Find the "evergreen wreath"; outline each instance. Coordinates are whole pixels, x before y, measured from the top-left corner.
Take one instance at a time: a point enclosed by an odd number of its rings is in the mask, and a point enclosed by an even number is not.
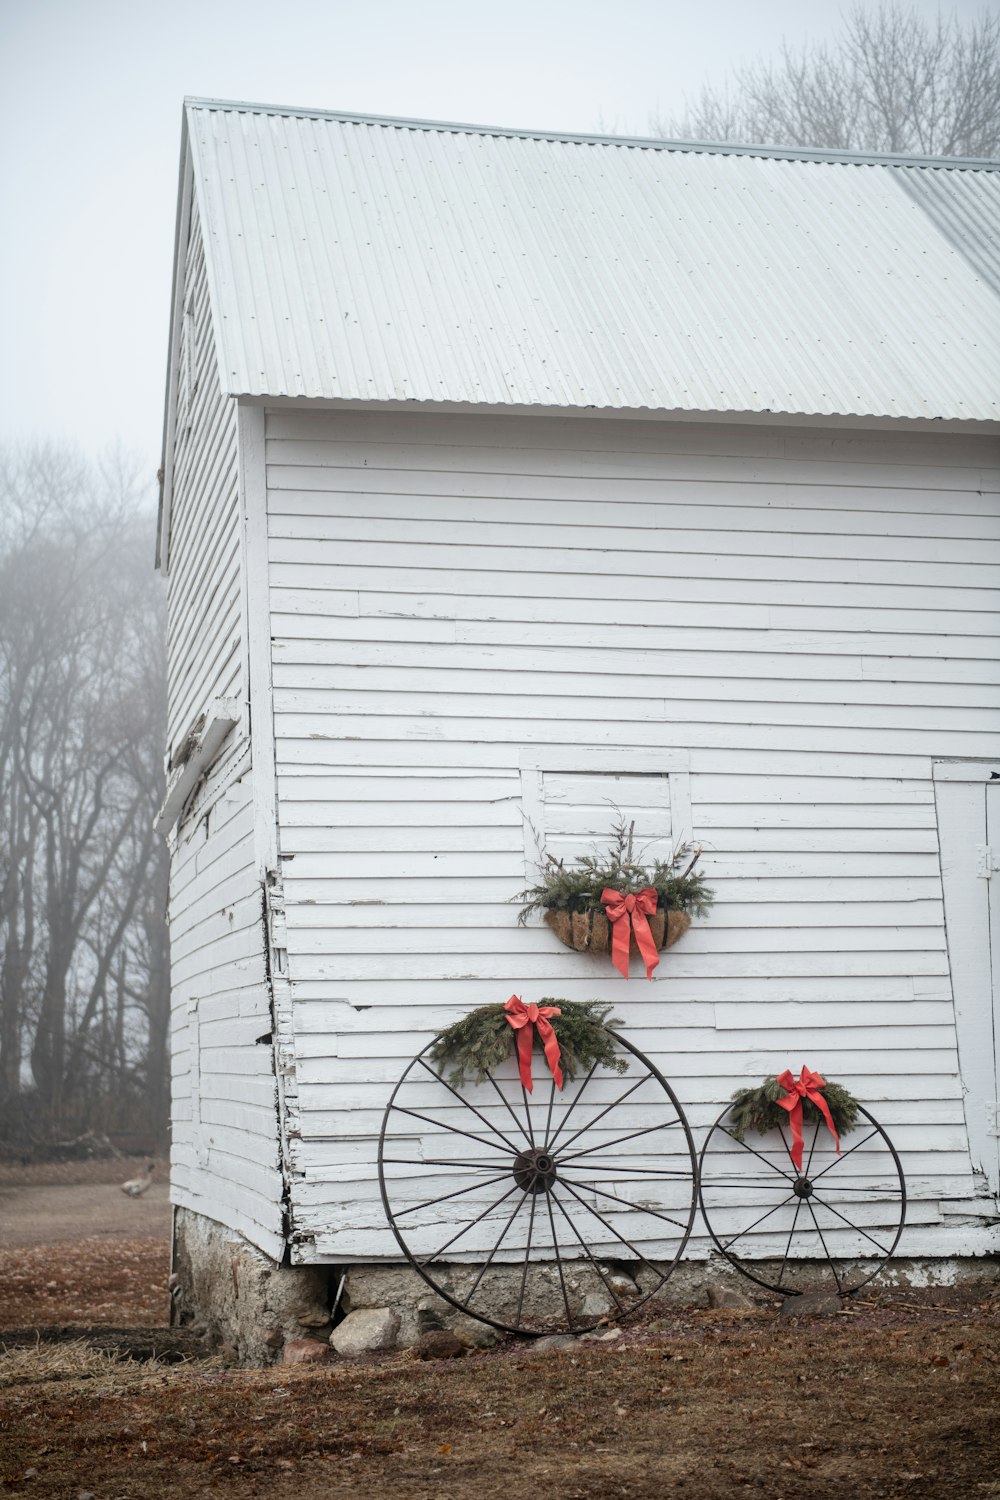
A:
[[[453,1087],[460,1087],[469,1074],[480,1083],[514,1052],[516,1033],[508,1021],[504,1006],[498,1004],[478,1007],[438,1034],[429,1053],[430,1060],[449,1070],[448,1081]],[[550,1019],[560,1047],[560,1066],[566,1081],[600,1063],[620,1074],[627,1072],[629,1062],[615,1052],[614,1038],[608,1030],[621,1024],[619,1019],[609,1018],[612,1005],[593,1000],[581,1002],[544,998],[538,1002],[540,1006],[557,1006],[562,1014]]]
[[[758,1087],[738,1089],[734,1092],[726,1126],[734,1138],[742,1144],[747,1133],[765,1134],[788,1122],[790,1114],[776,1103],[786,1092],[775,1076],[769,1076]],[[858,1122],[859,1102],[843,1085],[827,1080],[822,1091],[838,1134],[843,1135],[854,1129]],[[803,1122],[825,1122],[819,1109],[810,1099],[802,1098]]]
[[[714,903],[714,893],[701,874],[692,872],[701,852],[682,844],[668,860],[657,860],[645,866],[634,850],[634,820],[627,823],[620,813],[611,830],[607,848],[597,854],[580,856],[567,867],[564,861],[545,851],[540,869],[542,880],[511,898],[523,903],[517,922],[523,926],[534,911],[602,912],[601,895],[605,887],[634,895],[651,886],[656,891],[658,910],[677,911],[703,918]]]

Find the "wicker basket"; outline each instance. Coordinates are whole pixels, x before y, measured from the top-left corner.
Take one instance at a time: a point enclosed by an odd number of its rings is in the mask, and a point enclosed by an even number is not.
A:
[[[570,913],[559,910],[547,910],[544,915],[545,923],[563,944],[579,952],[608,953],[612,945],[612,927],[602,910],[592,909],[585,912]],[[673,946],[691,925],[691,917],[685,912],[673,910],[666,912],[660,909],[647,918],[653,940],[659,950]],[[634,932],[631,937],[630,953],[638,953]]]

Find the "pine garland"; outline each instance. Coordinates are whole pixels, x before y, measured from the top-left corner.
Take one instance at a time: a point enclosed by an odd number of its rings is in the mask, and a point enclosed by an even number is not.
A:
[[[759,1087],[738,1089],[734,1094],[726,1126],[735,1139],[742,1143],[747,1133],[765,1134],[788,1122],[788,1111],[776,1103],[786,1093],[774,1075],[764,1079]],[[827,1080],[822,1091],[839,1136],[850,1132],[857,1125],[859,1106],[857,1099],[843,1086]],[[803,1103],[803,1122],[819,1121],[825,1125],[821,1112],[811,1100],[804,1098]]]
[[[523,926],[531,914],[539,910],[575,912],[602,911],[601,894],[606,887],[634,895],[651,886],[657,892],[658,909],[681,911],[699,917],[706,916],[714,901],[714,893],[701,873],[692,873],[701,850],[691,855],[688,846],[679,847],[669,861],[657,860],[645,866],[633,853],[634,824],[620,819],[611,829],[608,847],[602,854],[580,856],[568,866],[548,853],[541,866],[541,881],[511,898],[523,903],[517,922]]]
[[[487,1005],[474,1010],[438,1034],[429,1054],[430,1060],[449,1070],[448,1081],[458,1088],[470,1074],[480,1083],[514,1052],[516,1034],[508,1021],[503,1005]],[[565,1079],[569,1080],[599,1063],[620,1074],[628,1070],[628,1061],[615,1052],[614,1038],[607,1029],[622,1024],[617,1018],[608,1018],[613,1006],[595,1000],[581,1002],[544,998],[538,1005],[559,1007],[561,1014],[550,1019],[560,1046],[560,1064]]]

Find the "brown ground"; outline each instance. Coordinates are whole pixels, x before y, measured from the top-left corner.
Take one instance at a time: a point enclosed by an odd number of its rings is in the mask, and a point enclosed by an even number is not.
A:
[[[997,1500],[1000,1495],[1000,1302],[995,1289],[970,1288],[963,1295],[876,1293],[841,1314],[789,1323],[769,1305],[748,1313],[676,1312],[607,1344],[583,1344],[544,1356],[521,1344],[453,1361],[418,1363],[409,1354],[362,1363],[237,1372],[205,1359],[178,1366],[120,1363],[87,1343],[12,1349],[0,1358],[0,1492],[61,1500],[261,1496],[271,1500],[456,1500],[496,1491],[507,1500],[573,1500],[762,1497],[911,1497],[915,1500]],[[0,1304],[7,1327],[44,1318],[94,1324],[162,1321],[166,1261],[163,1241],[90,1236],[58,1246],[0,1250]],[[16,1194],[6,1209],[18,1218]]]

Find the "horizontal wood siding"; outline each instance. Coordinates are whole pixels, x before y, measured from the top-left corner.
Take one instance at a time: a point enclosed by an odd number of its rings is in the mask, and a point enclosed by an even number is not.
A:
[[[276,1259],[283,1255],[282,1193],[268,984],[264,956],[262,894],[255,867],[251,773],[247,768],[198,819],[188,822],[174,851],[170,911],[172,987],[173,1105],[171,1193],[173,1203],[195,1210],[236,1230]]]
[[[237,470],[236,402],[220,393],[203,246],[197,211],[193,208],[185,281],[169,550],[168,675],[168,747],[173,754],[195,721],[216,697],[243,697],[244,677]]]
[[[228,1226],[277,1259],[283,1254],[282,1195],[269,991],[265,967],[261,884],[257,869],[250,759],[245,733],[233,732],[194,794],[172,838],[170,896],[173,1076],[171,1200]],[[169,557],[168,694],[168,751],[171,755],[215,698],[245,696],[246,650],[242,632],[241,541],[237,481],[236,403],[220,394],[200,226],[194,210],[186,264]]]
[[[997,445],[981,439],[575,420],[338,414],[284,410],[267,416],[269,542],[279,813],[297,1066],[295,1225],[301,1258],[395,1255],[375,1188],[376,1135],[388,1092],[407,1060],[445,1020],[510,994],[605,997],[676,1087],[699,1137],[736,1085],[805,1061],[849,1085],[898,1136],[919,1208],[907,1246],[912,1254],[967,1247],[980,1231],[943,1227],[942,1202],[973,1203],[942,906],[931,759],[996,751],[1000,480]],[[588,748],[614,773],[616,751],[688,752],[692,825],[718,904],[665,956],[652,985],[565,949],[536,921],[519,930],[509,900],[526,882],[521,767],[567,749]],[[556,839],[575,826],[551,778]]]

